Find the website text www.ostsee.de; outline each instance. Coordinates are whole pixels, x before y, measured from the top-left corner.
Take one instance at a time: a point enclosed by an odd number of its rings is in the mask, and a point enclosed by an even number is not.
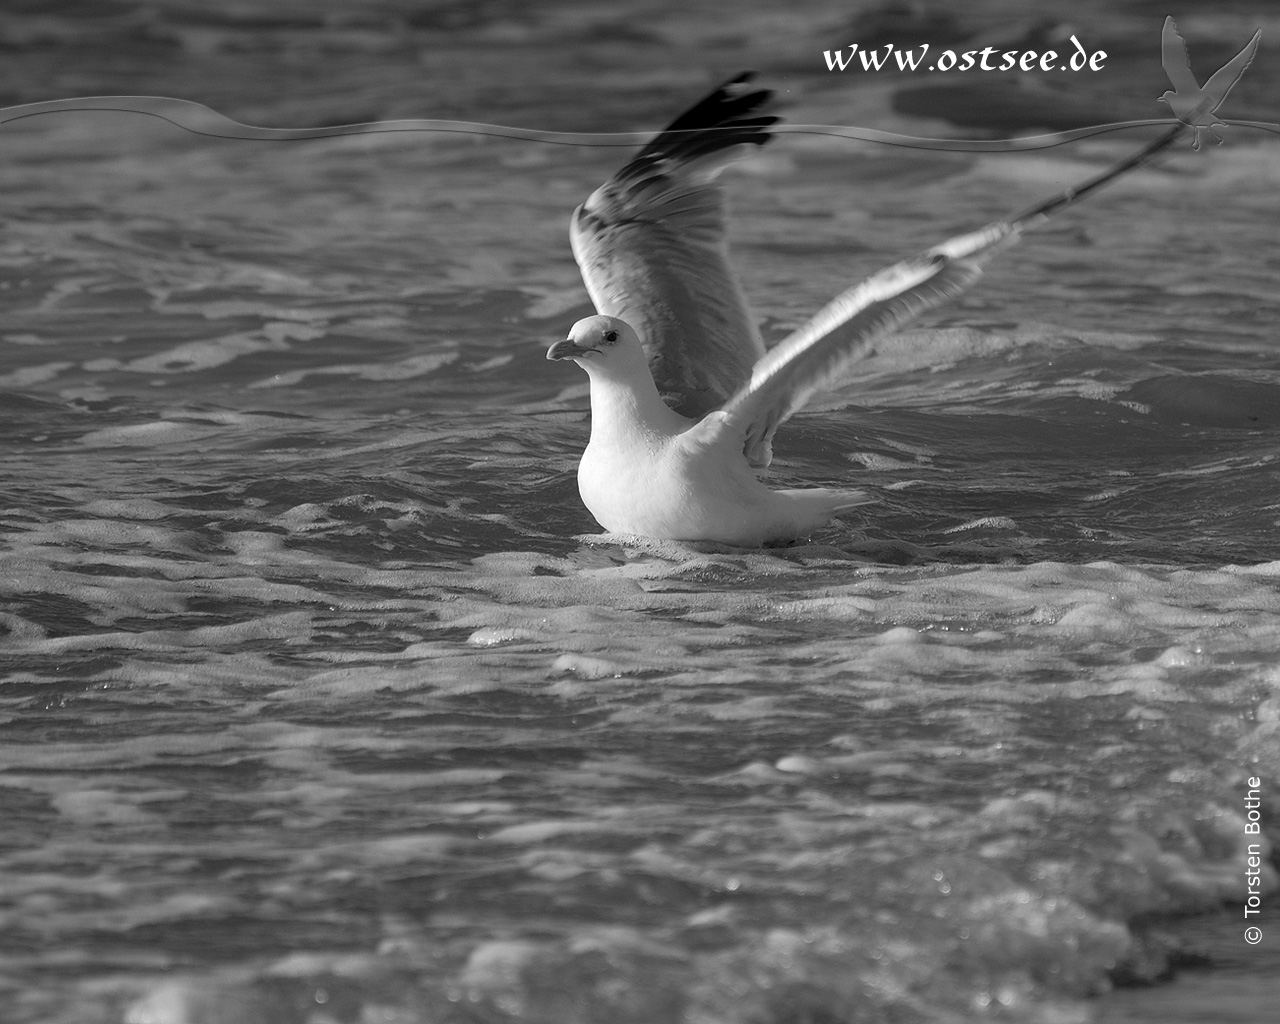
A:
[[[932,71],[1063,71],[1101,70],[1108,55],[1106,51],[1100,50],[1089,53],[1074,34],[1069,38],[1074,50],[1062,55],[1056,51],[1010,50],[1001,52],[990,46],[958,53],[948,48],[938,52],[931,62],[926,63],[931,45],[926,43],[913,48],[899,48],[894,43],[867,49],[855,43],[839,50],[824,50],[823,56],[829,71],[863,70],[868,71],[894,70],[907,71],[927,70]]]

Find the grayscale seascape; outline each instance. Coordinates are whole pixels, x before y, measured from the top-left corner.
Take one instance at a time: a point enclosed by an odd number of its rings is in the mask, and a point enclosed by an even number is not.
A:
[[[875,496],[797,546],[754,550],[604,537],[579,500],[573,473],[589,432],[586,375],[543,354],[591,307],[567,242],[568,216],[635,148],[561,146],[460,134],[407,132],[276,143],[203,138],[152,117],[95,111],[0,124],[0,1023],[24,1024],[1264,1024],[1280,996],[1280,892],[1266,863],[1260,945],[1244,942],[1246,847],[1280,828],[1280,135],[1235,127],[1193,152],[1189,141],[1035,231],[991,263],[978,286],[913,326],[778,434],[771,478],[778,486],[860,486]],[[572,132],[655,131],[719,80],[749,67],[780,94],[788,122],[860,126],[909,135],[990,138],[1161,116],[1160,21],[1173,12],[1203,79],[1263,28],[1263,49],[1230,98],[1229,118],[1280,121],[1280,19],[1271,6],[989,2],[899,22],[872,5],[753,1],[712,10],[665,0],[583,3],[278,2],[210,9],[180,0],[59,1],[0,10],[3,106],[83,95],[160,95],[196,100],[241,123],[285,128],[430,117]],[[849,284],[902,257],[1083,181],[1155,136],[1147,127],[1018,155],[935,151],[787,134],[726,172],[733,259],[768,342],[779,339]],[[993,79],[826,70],[821,52],[863,38],[1033,40],[1065,23],[1091,48],[1110,52],[1106,73]],[[1249,778],[1260,779],[1262,832],[1245,833]]]

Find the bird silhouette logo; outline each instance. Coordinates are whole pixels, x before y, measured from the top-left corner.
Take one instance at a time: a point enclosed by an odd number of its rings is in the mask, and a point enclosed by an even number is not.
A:
[[[1232,88],[1255,57],[1262,31],[1256,31],[1249,43],[1231,60],[1210,77],[1202,89],[1192,74],[1185,40],[1179,33],[1173,16],[1167,16],[1162,33],[1162,65],[1174,89],[1164,92],[1159,100],[1168,104],[1176,118],[1194,130],[1193,148],[1199,150],[1202,131],[1208,131],[1221,144],[1223,140],[1214,129],[1227,126],[1214,115]]]

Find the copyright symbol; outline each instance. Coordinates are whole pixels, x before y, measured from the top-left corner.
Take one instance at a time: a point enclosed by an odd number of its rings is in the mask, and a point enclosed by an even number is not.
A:
[[[1246,929],[1244,935],[1245,941],[1251,945],[1256,945],[1260,943],[1262,938],[1262,933],[1260,928],[1254,926]]]

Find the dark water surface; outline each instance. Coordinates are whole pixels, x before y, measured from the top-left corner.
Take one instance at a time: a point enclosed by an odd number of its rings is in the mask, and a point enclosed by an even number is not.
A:
[[[0,524],[0,1019],[15,1024],[499,1024],[731,1024],[1255,1022],[1270,1020],[1277,993],[1276,875],[1269,861],[1280,775],[1280,377],[1276,137],[1235,128],[1224,146],[1184,147],[1024,239],[970,292],[863,363],[858,380],[778,435],[778,483],[864,486],[878,499],[794,548],[747,551],[602,537],[575,494],[574,469],[588,432],[585,377],[543,354],[590,307],[567,245],[567,215],[628,152],[414,133],[279,144],[206,140],[134,114],[40,117],[0,126]],[[672,3],[264,4],[219,10],[125,1],[19,7],[0,15],[6,103],[115,92],[184,96],[248,123],[294,127],[402,117],[459,118],[555,130],[653,130],[721,76],[751,66],[787,96],[789,120],[974,137],[1164,114],[1157,4],[993,4],[911,20],[857,5],[741,4],[730,15]],[[950,154],[790,135],[729,173],[735,258],[768,338],[775,340],[860,275],[1084,178],[1142,144],[1148,130],[1017,156]],[[1020,42],[1050,38],[1069,15],[1070,32],[1114,55],[1105,75],[1056,82],[827,74],[820,51],[858,40]],[[1277,120],[1280,23],[1264,4],[1177,13],[1202,80],[1263,26],[1265,48],[1231,97],[1232,117]],[[1248,843],[1259,843],[1263,915],[1243,919]],[[1266,829],[1246,834],[1248,778],[1258,777]]]

